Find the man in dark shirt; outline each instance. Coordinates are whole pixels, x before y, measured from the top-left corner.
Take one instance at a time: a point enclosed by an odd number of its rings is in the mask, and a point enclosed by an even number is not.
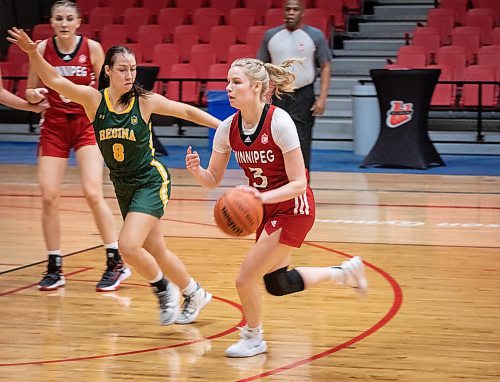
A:
[[[296,76],[295,84],[297,89],[292,95],[281,95],[282,99],[273,98],[273,104],[285,110],[290,114],[296,125],[306,166],[309,170],[312,133],[315,117],[323,114],[328,93],[331,71],[330,62],[332,58],[330,49],[323,33],[318,29],[303,23],[302,19],[305,7],[303,0],[286,0],[284,7],[285,24],[271,29],[265,33],[257,57],[262,61],[280,65],[284,60],[294,57],[303,57],[305,62],[301,65],[294,65],[293,70]],[[320,94],[316,100],[314,93],[314,84],[317,66],[319,66],[320,88]]]

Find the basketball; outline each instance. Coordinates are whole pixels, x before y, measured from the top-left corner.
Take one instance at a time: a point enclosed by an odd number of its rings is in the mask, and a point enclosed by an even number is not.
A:
[[[260,200],[251,193],[240,189],[233,188],[224,193],[216,202],[214,208],[214,214],[215,220],[219,228],[230,236],[245,236],[256,231],[262,221],[263,213],[263,206]]]

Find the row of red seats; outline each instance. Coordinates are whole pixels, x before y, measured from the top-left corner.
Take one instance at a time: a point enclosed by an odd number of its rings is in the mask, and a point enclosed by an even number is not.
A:
[[[477,56],[479,51],[482,47],[486,47],[491,45],[482,44],[480,38],[480,32],[478,27],[472,26],[466,26],[462,27],[455,27],[452,31],[450,45],[443,45],[440,40],[438,32],[435,27],[419,27],[415,28],[412,34],[412,39],[407,39],[408,46],[414,46],[419,48],[402,48],[408,50],[415,49],[415,53],[419,53],[422,49],[424,52],[424,59],[426,64],[433,63],[437,63],[436,55],[439,49],[445,46],[460,46],[465,48],[465,57],[466,65],[472,64],[477,62]],[[491,41],[492,45],[500,45],[500,27],[495,27],[491,33]]]
[[[437,28],[439,30],[441,42],[443,44],[448,44],[450,41],[453,29],[458,26],[471,26],[478,27],[480,31],[480,38],[481,44],[491,44],[492,38],[491,32],[495,26],[500,25],[495,19],[494,12],[491,8],[473,8],[466,11],[463,22],[458,22],[454,16],[454,10],[446,8],[434,8],[429,10],[426,26]]]
[[[162,25],[164,38],[167,42],[171,38],[174,27],[178,25],[191,24],[198,26],[204,36],[213,25],[233,25],[237,30],[237,39],[243,39],[248,26],[260,25],[275,26],[283,24],[283,9],[272,8],[263,13],[263,22],[259,22],[259,15],[254,9],[246,8],[235,8],[230,10],[227,18],[222,20],[220,8],[202,8],[195,10],[191,17],[187,18],[187,11],[183,8],[162,8],[154,21],[150,8],[126,8],[122,19],[118,23],[114,16],[114,8],[108,7],[100,7],[91,10],[89,21],[91,29],[89,37],[99,38],[100,32],[104,26],[114,24],[124,24],[127,31],[127,39],[132,42],[136,42],[138,28],[143,25],[152,24]],[[343,26],[343,18],[337,19],[332,24],[324,9],[313,8],[304,10],[304,21],[322,30],[325,36],[329,37],[331,25]],[[44,34],[51,33],[49,26],[45,26]]]
[[[188,61],[189,52],[192,45],[201,43],[212,47],[216,56],[217,62],[224,62],[228,61],[227,55],[229,46],[234,45],[238,43],[237,30],[233,25],[222,25],[214,26],[207,32],[203,34],[198,26],[194,25],[181,25],[174,27],[172,39],[166,39],[163,33],[163,27],[159,25],[150,24],[139,26],[137,34],[137,38],[135,41],[127,38],[127,31],[124,25],[111,24],[104,26],[100,34],[100,41],[105,51],[113,45],[128,44],[133,41],[135,45],[139,47],[142,53],[138,62],[149,62],[153,60],[153,46],[169,41],[180,46],[181,61]],[[265,32],[270,26],[251,26],[246,29],[244,38],[240,38],[239,41],[244,41],[243,45],[247,45],[251,46],[252,56],[256,54]],[[16,62],[27,59],[15,51],[11,53],[11,49],[16,50],[9,47],[7,54],[7,60]],[[38,39],[49,38],[34,33],[33,39]],[[84,28],[81,25],[79,32],[83,35],[87,35]]]
[[[498,84],[485,84],[481,85],[481,101],[479,98],[479,85],[475,84],[464,84],[460,86],[456,84],[437,84],[431,100],[431,106],[440,106],[452,108],[457,105],[465,107],[476,107],[480,105],[484,107],[495,107],[500,105],[500,97]],[[456,77],[454,68],[452,65],[441,63],[443,64],[425,65],[418,69],[441,69],[439,81],[463,81],[500,82],[500,70],[495,66],[482,64],[466,66],[460,79]],[[389,64],[384,67],[387,69],[412,69],[408,65],[400,64]]]
[[[209,64],[207,61],[203,66],[192,63],[172,63],[167,67],[162,67],[163,72],[159,72],[159,80],[155,82],[154,91],[166,96],[170,99],[195,104],[206,104],[206,93],[211,90],[224,90],[227,83],[221,80],[225,79],[229,68],[229,64],[217,63]],[[3,84],[6,89],[21,97],[25,98],[25,94],[27,79],[18,79],[14,80],[7,77],[20,75],[10,63],[6,62],[0,62],[3,79]],[[193,81],[183,81],[182,84],[178,81],[167,81],[172,78],[193,79]],[[27,72],[28,67],[25,63],[22,70]],[[141,66],[154,65],[152,64],[142,64]],[[200,81],[201,78],[205,78],[205,81]],[[23,73],[23,77],[27,75]]]
[[[153,15],[155,15],[163,8],[167,8],[180,7],[185,9],[188,14],[193,14],[195,10],[205,7],[210,7],[219,8],[223,13],[223,15],[227,15],[232,8],[251,8],[256,10],[259,15],[263,15],[267,9],[274,8],[282,8],[284,0],[175,0],[177,1],[169,0],[78,0],[77,2],[82,12],[82,16],[85,18],[89,17],[91,9],[98,7],[114,7],[118,12],[118,16],[122,15],[124,10],[131,7],[142,7],[151,9]],[[359,13],[360,10],[361,0],[305,0],[306,8],[322,8],[335,11],[340,7],[346,13]]]
[[[500,2],[497,0],[438,0],[438,7],[439,11],[432,12],[437,15],[449,16],[453,17],[455,25],[466,25],[467,21],[467,14],[469,9],[481,8],[490,9],[490,15],[492,15],[496,23],[500,23]]]

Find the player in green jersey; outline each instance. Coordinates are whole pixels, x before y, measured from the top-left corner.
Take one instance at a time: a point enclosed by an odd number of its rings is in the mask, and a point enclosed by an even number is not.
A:
[[[150,283],[159,300],[160,310],[160,322],[165,325],[174,323],[185,324],[193,322],[212,296],[202,288],[191,278],[183,262],[174,254],[166,248],[160,225],[160,218],[168,201],[170,192],[170,179],[168,171],[155,159],[152,143],[150,118],[152,114],[172,116],[214,128],[221,122],[207,113],[192,106],[170,100],[158,94],[144,90],[136,82],[136,61],[133,52],[123,46],[114,46],[107,51],[101,72],[100,91],[88,86],[77,85],[61,76],[37,51],[38,42],[33,42],[22,29],[12,28],[8,40],[16,44],[28,55],[32,66],[44,84],[66,97],[82,105],[90,121],[93,121],[98,144],[110,173],[124,221],[119,238],[119,249],[124,259]],[[185,300],[179,310],[179,292],[177,286],[181,288]]]

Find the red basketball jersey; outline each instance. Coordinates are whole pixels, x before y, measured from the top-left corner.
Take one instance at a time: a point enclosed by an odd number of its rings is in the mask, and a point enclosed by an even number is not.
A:
[[[90,57],[90,52],[87,38],[82,36],[74,52],[70,54],[64,54],[59,52],[55,44],[55,37],[48,39],[44,53],[44,57],[56,70],[59,74],[76,84],[87,85],[92,85],[96,82]],[[57,114],[74,114],[85,115],[84,108],[80,105],[71,101],[50,88],[47,97],[51,107],[46,111],[46,115]]]
[[[276,107],[271,105],[266,105],[264,109],[256,131],[251,135],[244,135],[243,130],[240,111],[233,116],[229,134],[229,142],[239,166],[244,170],[245,174],[249,180],[249,185],[263,191],[277,188],[289,182],[285,169],[283,154],[280,148],[273,139],[271,129],[271,123],[273,114]]]

